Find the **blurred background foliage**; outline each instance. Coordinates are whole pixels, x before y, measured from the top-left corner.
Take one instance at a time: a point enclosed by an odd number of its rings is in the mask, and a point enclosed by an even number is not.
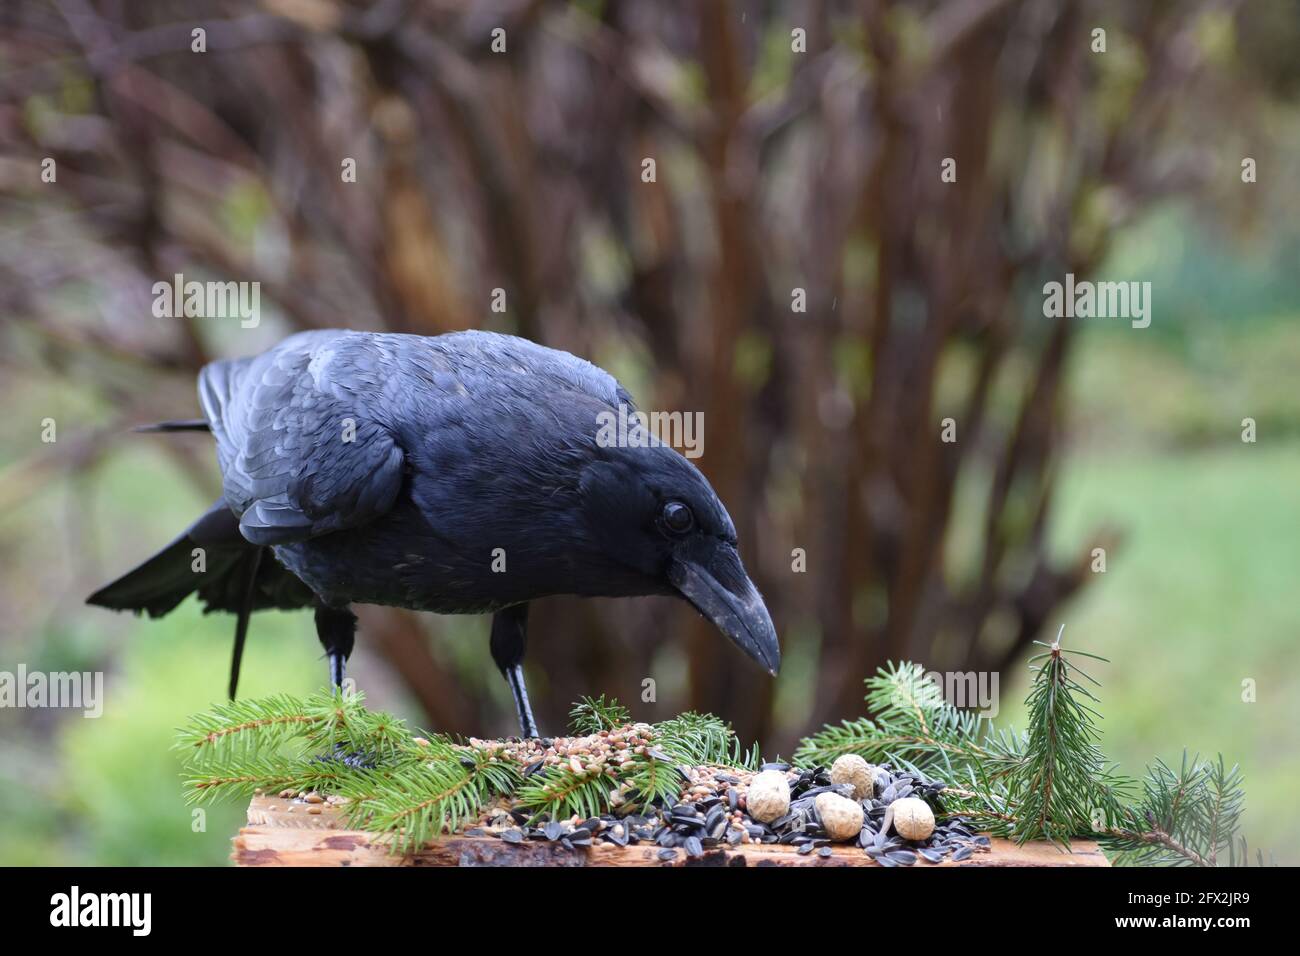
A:
[[[774,755],[823,722],[859,714],[862,679],[887,658],[1002,673],[1003,717],[1015,719],[1027,642],[1066,624],[1066,642],[1103,654],[1105,746],[1127,772],[1186,747],[1239,760],[1248,780],[1246,835],[1287,862],[1300,852],[1292,795],[1300,784],[1296,572],[1300,564],[1300,112],[1300,23],[1294,3],[953,0],[946,2],[341,2],[337,0],[17,0],[0,11],[0,552],[0,669],[105,670],[107,701],[98,721],[51,710],[0,710],[0,862],[195,863],[223,860],[241,808],[210,809],[201,831],[181,802],[171,728],[224,693],[232,624],[187,604],[161,622],[140,621],[82,607],[83,595],[165,544],[217,495],[218,477],[206,438],[130,435],[132,423],[195,415],[194,372],[211,357],[255,353],[294,329],[337,326],[435,333],[469,326],[512,332],[588,357],[619,375],[644,408],[704,412],[704,468],[728,506],[782,636],[786,666],[771,683],[683,606],[669,600],[540,602],[534,611],[528,676],[544,727],[556,728],[579,693],[614,693],[646,720],[694,707],[720,714]],[[373,702],[440,730],[495,735],[514,728],[508,692],[487,658],[487,618],[434,618],[368,608],[352,671]],[[254,619],[241,692],[306,692],[325,676],[309,616],[266,614]],[[1153,324],[1043,318],[1041,285],[1064,275],[1153,283]],[[175,274],[261,283],[262,324],[245,330],[234,317],[155,319],[150,287]],[[952,416],[959,441],[939,443],[940,420]],[[1107,572],[1089,571],[1092,548],[1107,548]],[[1242,418],[1257,420],[1259,443],[1241,442]],[[957,183],[940,182],[943,158],[957,159]],[[1241,182],[1245,156],[1258,162],[1258,183]],[[40,181],[44,157],[57,160],[57,183]],[[206,30],[207,53],[190,52],[194,27]],[[54,445],[39,440],[45,417],[59,426]],[[490,311],[494,288],[507,290],[507,312]],[[792,572],[793,548],[806,549],[807,573]],[[1258,701],[1242,702],[1242,680],[1258,681]],[[357,182],[342,182],[343,158],[356,159]],[[806,30],[806,53],[790,51],[794,28]],[[657,701],[641,700],[642,678],[655,678]],[[494,28],[506,29],[507,53],[491,50]],[[791,310],[794,288],[807,290],[807,312]],[[1091,52],[1096,27],[1106,29],[1106,53]]]

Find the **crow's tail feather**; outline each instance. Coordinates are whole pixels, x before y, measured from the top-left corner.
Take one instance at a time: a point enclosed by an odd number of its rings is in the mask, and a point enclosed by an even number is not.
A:
[[[86,603],[116,610],[129,610],[159,618],[168,613],[191,593],[228,575],[241,558],[244,549],[238,542],[221,533],[221,511],[235,520],[222,498],[200,519],[164,549],[130,572],[91,595]],[[253,547],[244,541],[245,548]]]
[[[233,700],[236,696],[243,651],[250,619],[256,594],[257,575],[263,556],[264,548],[258,547],[254,551],[243,575],[243,591],[238,612],[233,648],[229,682],[229,697]]]
[[[145,433],[162,432],[197,431],[206,432],[211,431],[210,423],[205,419],[192,419],[188,420],[171,420],[150,424],[135,426],[132,431]]]
[[[265,548],[254,545],[241,536],[237,519],[221,498],[213,507],[173,542],[138,567],[91,595],[86,603],[116,610],[129,610],[158,618],[168,613],[192,593],[196,593],[206,612],[223,611],[238,615],[229,691],[233,698],[250,617],[253,611],[271,608],[293,609],[313,606],[315,599],[310,589],[275,560],[264,559]]]

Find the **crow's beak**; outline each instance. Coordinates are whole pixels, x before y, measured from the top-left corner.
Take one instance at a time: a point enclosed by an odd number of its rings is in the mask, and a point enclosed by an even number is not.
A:
[[[774,626],[762,598],[746,573],[734,546],[713,538],[694,541],[674,558],[669,569],[669,580],[676,589],[747,654],[775,677],[780,667],[780,651]]]

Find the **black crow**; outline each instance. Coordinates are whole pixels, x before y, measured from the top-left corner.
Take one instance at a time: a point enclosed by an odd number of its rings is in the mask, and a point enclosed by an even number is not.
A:
[[[206,608],[238,615],[229,693],[234,696],[250,613],[265,608],[312,608],[334,686],[341,684],[354,639],[353,603],[378,604],[442,613],[493,613],[490,652],[511,687],[524,736],[537,736],[522,674],[528,601],[549,595],[620,596],[666,594],[684,597],[773,676],[781,659],[776,634],[764,602],[742,566],[733,523],[706,479],[686,458],[652,438],[632,419],[622,442],[610,442],[612,416],[631,417],[633,400],[609,373],[570,354],[510,336],[468,330],[434,337],[324,330],[299,333],[254,358],[216,361],[201,369],[198,385],[204,420],[165,422],[151,430],[211,430],[223,479],[223,496],[178,539],[143,565],[89,597],[89,604],[161,616],[195,591]]]

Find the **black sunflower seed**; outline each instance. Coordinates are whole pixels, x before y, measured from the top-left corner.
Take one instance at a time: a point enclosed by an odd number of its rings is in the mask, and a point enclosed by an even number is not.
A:
[[[517,828],[511,828],[500,833],[500,839],[505,842],[514,844],[518,844],[523,842],[525,838],[523,833]]]
[[[703,849],[701,841],[698,837],[692,836],[685,840],[684,848],[688,856],[692,858],[699,858],[703,856]]]
[[[664,848],[658,851],[657,857],[661,860],[675,860],[677,855],[676,850]]]
[[[831,847],[827,846],[823,846],[817,851],[818,855],[824,858],[828,858],[832,856],[832,851]]]
[[[959,861],[970,857],[973,851],[970,846],[962,846],[953,852],[952,857],[953,861]]]
[[[887,854],[888,857],[901,865],[909,866],[914,864],[917,858],[916,854],[907,850],[894,850]]]

